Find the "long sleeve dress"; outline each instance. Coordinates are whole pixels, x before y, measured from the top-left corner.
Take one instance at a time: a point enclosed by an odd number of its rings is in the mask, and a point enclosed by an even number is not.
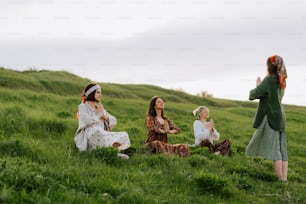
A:
[[[108,121],[105,121],[98,116],[92,109],[88,103],[86,102],[79,105],[78,110],[78,128],[76,132],[74,140],[78,149],[81,151],[96,149],[98,147],[118,147],[119,150],[127,149],[130,145],[130,140],[127,132],[114,132],[108,131],[116,125],[117,121],[115,117],[110,114],[104,109],[103,112],[109,119]]]
[[[160,122],[154,117],[147,117],[146,121],[146,125],[148,130],[148,137],[146,141],[147,142],[151,142],[157,140],[166,143],[168,142],[168,138],[167,133],[164,133],[164,131],[169,130],[177,130],[179,134],[180,133],[180,129],[173,123],[168,119],[164,119],[164,124],[160,124]]]
[[[154,153],[163,153],[167,155],[172,155],[170,154],[178,155],[182,157],[188,157],[189,155],[189,149],[187,145],[183,144],[168,144],[168,137],[166,132],[169,130],[174,130],[174,129],[178,131],[179,134],[180,130],[174,123],[172,123],[169,119],[165,118],[164,119],[164,124],[162,124],[154,117],[148,116],[146,119],[146,125],[148,130],[148,134],[147,138],[145,142],[145,146],[149,147]]]

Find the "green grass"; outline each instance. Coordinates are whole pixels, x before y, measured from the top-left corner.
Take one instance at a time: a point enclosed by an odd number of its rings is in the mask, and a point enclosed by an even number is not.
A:
[[[305,189],[306,165],[305,129],[306,113],[305,107],[284,105],[287,116],[287,130],[289,161],[289,185],[280,184],[273,172],[272,162],[258,158],[244,156],[244,151],[254,131],[252,124],[258,103],[209,98],[201,98],[181,92],[148,85],[128,85],[101,83],[103,94],[102,100],[105,108],[119,119],[114,131],[126,130],[129,134],[132,145],[129,160],[122,160],[117,157],[114,148],[102,148],[92,152],[80,153],[75,146],[73,139],[78,124],[74,117],[78,106],[81,101],[80,94],[83,88],[89,81],[66,72],[40,71],[31,71],[19,72],[0,68],[0,203],[306,203]],[[166,102],[166,115],[182,129],[180,135],[169,135],[169,143],[185,143],[192,144],[194,140],[192,126],[194,119],[191,111],[199,105],[208,105],[222,139],[230,138],[232,142],[232,150],[230,156],[222,156],[210,154],[207,148],[190,147],[191,155],[188,159],[175,156],[153,155],[143,146],[147,133],[144,123],[144,118],[150,98],[155,95],[161,96]]]

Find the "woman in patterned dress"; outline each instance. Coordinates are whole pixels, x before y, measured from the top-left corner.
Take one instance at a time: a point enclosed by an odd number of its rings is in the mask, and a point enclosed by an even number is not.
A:
[[[168,134],[180,134],[180,129],[173,123],[172,123],[164,113],[164,102],[160,96],[154,96],[150,102],[145,121],[148,132],[147,140],[145,142],[145,146],[151,149],[155,153],[164,153],[168,155],[174,154],[183,157],[189,157],[189,150],[187,145],[181,144],[168,144]]]

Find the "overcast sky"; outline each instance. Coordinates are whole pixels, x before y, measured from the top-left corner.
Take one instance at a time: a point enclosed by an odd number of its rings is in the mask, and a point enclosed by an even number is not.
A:
[[[207,91],[216,97],[221,98],[244,100],[248,99],[249,90],[255,87],[255,81],[258,76],[264,77],[266,73],[265,62],[269,55],[277,54],[283,57],[288,71],[288,85],[283,103],[306,105],[306,94],[303,90],[306,79],[306,3],[302,0],[258,0],[246,1],[194,0],[94,0],[26,0],[0,0],[0,66],[18,70],[35,69],[64,70],[99,82],[151,84],[174,89],[181,89],[192,94]]]

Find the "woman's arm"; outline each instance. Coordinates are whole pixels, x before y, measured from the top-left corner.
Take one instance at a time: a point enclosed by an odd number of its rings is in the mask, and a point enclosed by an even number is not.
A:
[[[147,117],[146,118],[146,126],[149,132],[162,133],[166,133],[161,127],[161,125],[157,122],[156,121],[153,117],[149,116]]]
[[[103,120],[104,124],[105,122],[107,126],[108,127],[103,129],[109,130],[113,128],[117,123],[117,122],[116,118],[105,110],[103,104],[99,103],[97,104],[96,105],[96,113],[98,117],[102,120]]]
[[[81,126],[91,125],[99,122],[100,120],[98,116],[94,114],[95,113],[87,109],[89,108],[85,106],[87,105],[85,104],[81,104],[80,106],[79,104],[78,112],[79,118],[79,122]]]
[[[219,140],[220,139],[220,135],[218,131],[214,128],[213,129],[211,132],[211,136],[213,140]]]
[[[103,120],[107,123],[108,123],[110,128],[112,128],[117,124],[117,120],[114,116],[109,113],[104,109],[103,113],[104,117]]]
[[[173,123],[169,120],[167,119],[169,126],[169,133],[174,134],[179,134],[180,132],[180,128],[179,128]]]
[[[216,129],[215,128],[215,123],[213,119],[211,119],[209,123],[206,124],[208,124],[208,128],[210,131],[210,135],[212,140],[219,140],[220,136],[220,135]]]
[[[265,96],[266,96],[268,90],[267,85],[268,87],[268,77],[265,77],[263,81],[259,84],[258,85],[256,88],[251,90],[249,94],[249,100],[259,99],[264,97]]]

